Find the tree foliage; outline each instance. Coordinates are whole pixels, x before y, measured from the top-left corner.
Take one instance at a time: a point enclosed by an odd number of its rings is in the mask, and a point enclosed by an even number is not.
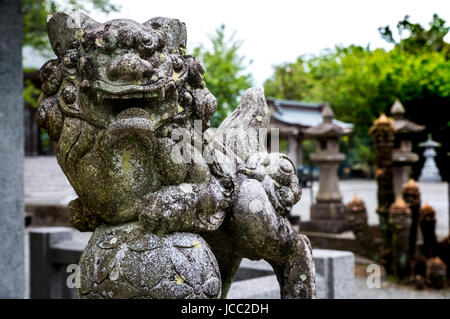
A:
[[[199,58],[205,66],[206,71],[204,78],[208,88],[215,96],[218,104],[218,108],[211,121],[211,126],[216,127],[235,109],[239,101],[239,98],[244,90],[252,86],[252,79],[251,75],[245,72],[247,65],[244,65],[245,57],[239,55],[238,51],[243,43],[234,39],[234,33],[231,37],[227,38],[225,32],[225,26],[221,25],[210,39],[212,46],[212,51],[206,50],[204,46],[199,46],[194,49],[193,55]]]
[[[346,47],[339,46],[325,51],[318,55],[298,58],[296,62],[277,66],[272,77],[264,83],[266,95],[281,98],[310,101],[326,101],[330,102],[337,117],[341,120],[354,123],[355,128],[348,154],[350,164],[365,162],[370,164],[373,160],[374,151],[367,132],[374,119],[383,112],[388,114],[395,99],[399,98],[405,107],[407,118],[419,124],[425,125],[434,138],[444,144],[437,162],[442,172],[447,170],[446,157],[448,150],[449,123],[448,116],[440,116],[447,113],[450,106],[450,73],[449,44],[443,40],[449,30],[444,21],[435,14],[428,30],[419,25],[411,23],[408,17],[398,23],[399,34],[404,36],[406,30],[410,34],[396,42],[389,27],[379,28],[382,37],[395,45],[389,52],[383,49],[372,49],[353,45]],[[417,137],[418,141],[425,138],[424,134]],[[423,151],[415,148],[418,153]]]
[[[394,44],[403,51],[414,54],[417,54],[425,52],[443,52],[449,59],[450,51],[450,44],[445,42],[444,38],[450,29],[446,24],[445,20],[441,19],[437,14],[434,14],[428,30],[424,29],[420,24],[410,22],[407,14],[404,19],[398,22],[397,27],[398,33],[401,38],[398,42],[395,40],[392,32],[389,26],[381,27],[378,30],[383,39],[390,43]],[[404,36],[406,32],[406,37]]]
[[[32,47],[44,54],[49,52],[50,46],[47,36],[46,22],[48,15],[52,14],[58,11],[70,12],[76,10],[82,10],[88,12],[92,10],[96,10],[107,13],[118,10],[118,6],[111,4],[109,0],[66,0],[62,1],[52,0],[22,0],[21,9],[22,9],[23,27],[23,45]]]

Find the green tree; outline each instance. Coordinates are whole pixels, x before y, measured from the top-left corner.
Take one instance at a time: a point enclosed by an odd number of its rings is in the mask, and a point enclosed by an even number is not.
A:
[[[107,13],[119,10],[118,6],[111,4],[109,0],[66,0],[62,1],[52,0],[22,0],[23,35],[23,45],[32,47],[44,54],[48,53],[50,50],[50,45],[47,36],[46,22],[48,15],[52,14],[58,11],[70,12],[76,10],[90,11],[95,10]]]
[[[450,52],[450,44],[445,42],[444,38],[449,31],[450,27],[446,26],[446,22],[436,14],[434,14],[428,30],[424,29],[420,24],[410,22],[407,14],[404,19],[398,22],[397,28],[400,38],[399,42],[395,40],[392,32],[389,26],[381,27],[378,30],[383,39],[399,48],[404,51],[415,54],[423,52],[444,52],[448,59]]]
[[[46,22],[48,15],[52,14],[58,11],[70,12],[74,10],[82,10],[86,11],[95,10],[107,13],[118,10],[118,6],[111,4],[109,0],[67,0],[63,1],[49,0],[22,0],[21,5],[23,25],[23,46],[27,46],[36,50],[45,56],[50,56],[51,48],[47,35]],[[24,85],[24,100],[27,106],[37,107],[36,99],[40,92],[29,80],[25,80]],[[36,71],[32,69],[27,69],[23,71],[28,74]]]
[[[226,117],[226,116],[234,110],[238,104],[241,93],[252,85],[252,79],[251,75],[245,72],[247,65],[243,64],[246,57],[239,55],[238,51],[243,42],[234,40],[235,32],[231,37],[227,38],[225,32],[225,26],[221,25],[210,39],[212,47],[211,51],[206,50],[204,46],[199,46],[194,49],[193,55],[199,58],[205,66],[206,71],[204,78],[208,88],[215,96],[219,107],[211,120],[211,127],[217,127]]]

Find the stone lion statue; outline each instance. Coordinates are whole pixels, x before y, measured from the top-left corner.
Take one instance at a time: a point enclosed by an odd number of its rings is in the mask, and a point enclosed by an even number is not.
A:
[[[202,77],[205,71],[199,60],[186,53],[186,26],[180,20],[157,17],[142,24],[124,19],[98,23],[82,13],[55,13],[47,22],[49,39],[57,58],[49,61],[41,67],[42,92],[36,119],[55,143],[58,162],[79,197],[69,204],[71,225],[81,231],[95,231],[80,260],[82,285],[78,296],[85,298],[225,298],[242,258],[265,259],[272,265],[279,281],[283,298],[315,298],[314,268],[308,239],[293,230],[286,217],[301,195],[293,163],[283,154],[266,152],[263,130],[268,127],[269,115],[262,89],[254,88],[246,91],[237,109],[214,131],[209,128],[209,120],[216,111],[216,99],[206,87]]]

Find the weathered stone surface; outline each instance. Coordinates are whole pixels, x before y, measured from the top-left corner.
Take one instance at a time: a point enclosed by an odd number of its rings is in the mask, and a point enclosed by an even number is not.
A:
[[[374,240],[369,228],[367,210],[364,202],[359,198],[355,194],[353,200],[346,205],[346,218],[349,224],[350,229],[352,230],[360,247],[362,248],[363,252],[363,256],[367,256],[373,260],[377,260],[378,256],[378,253],[375,247]]]
[[[0,94],[1,98],[0,115],[0,204],[0,241],[1,245],[0,252],[0,298],[24,298],[24,216],[23,193],[23,145],[24,141],[23,134],[23,92],[22,53],[22,41],[21,8],[20,1],[6,0],[0,2]]]
[[[268,124],[268,113],[262,89],[254,88],[246,91],[236,111],[215,132],[206,129],[217,105],[215,98],[206,88],[201,75],[206,71],[197,59],[186,54],[186,30],[184,24],[176,19],[154,18],[142,24],[129,20],[113,20],[101,24],[80,13],[57,13],[48,20],[49,39],[58,58],[47,62],[41,69],[43,87],[37,119],[57,144],[57,159],[79,198],[70,203],[72,225],[82,231],[96,230],[94,236],[82,257],[82,297],[154,297],[158,298],[217,297],[218,293],[206,293],[201,285],[214,286],[204,276],[218,270],[214,257],[218,260],[222,282],[222,298],[226,294],[242,257],[263,258],[271,263],[281,283],[281,296],[288,298],[314,298],[314,267],[308,238],[293,231],[286,217],[301,195],[292,161],[283,154],[265,152],[265,131]],[[202,244],[201,252],[211,258],[211,267],[199,271],[183,270],[187,285],[176,285],[170,280],[159,288],[157,279],[166,271],[174,276],[169,261],[181,257],[173,248],[172,238],[192,244],[193,237],[202,242],[200,235],[206,239],[214,255],[209,252],[209,247]],[[123,257],[127,271],[148,265],[150,273],[137,284],[116,268]],[[104,232],[116,233],[114,239],[106,240]],[[138,239],[128,239],[132,228]],[[97,271],[95,259],[105,264]],[[142,245],[153,254],[141,253]],[[207,267],[206,260],[199,258],[202,267]]]
[[[378,206],[377,210],[380,220],[380,227],[384,241],[388,245],[387,249],[390,249],[391,236],[388,219],[389,219],[389,207],[394,201],[394,191],[392,167],[392,156],[394,144],[394,131],[392,122],[392,119],[387,118],[385,114],[382,114],[379,118],[375,120],[373,126],[369,129],[369,134],[374,140],[376,151],[376,162],[377,168],[376,173]]]
[[[412,223],[411,210],[400,196],[390,207],[389,218],[389,222],[392,233],[392,266],[394,274],[399,278],[403,278],[408,274],[409,268],[409,247],[410,243],[409,239],[411,226]]]
[[[355,272],[354,268],[355,262],[355,258],[353,253],[346,251],[341,251],[322,249],[315,249],[313,250],[315,264],[317,271],[326,281],[322,291],[318,291],[318,295],[320,298],[331,299],[348,299],[354,297]]]
[[[164,236],[159,236],[146,232],[138,223],[134,222],[120,226],[102,226],[96,229],[81,257],[80,271],[83,275],[79,292],[81,298],[207,298],[216,298],[220,295],[221,287],[220,275],[216,259],[212,254],[206,242],[198,235],[187,233],[176,233]]]

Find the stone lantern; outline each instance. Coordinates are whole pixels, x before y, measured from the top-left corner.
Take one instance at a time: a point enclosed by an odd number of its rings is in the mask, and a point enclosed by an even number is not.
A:
[[[442,180],[437,166],[434,159],[436,155],[436,151],[433,149],[441,146],[441,144],[436,142],[432,140],[431,135],[429,133],[428,140],[418,145],[423,148],[424,146],[425,150],[423,154],[425,158],[425,162],[420,175],[419,180],[421,182],[439,182]]]
[[[392,162],[393,168],[392,167],[394,192],[396,197],[400,195],[402,191],[402,186],[409,180],[411,172],[411,165],[419,160],[419,156],[415,153],[412,152],[412,144],[411,137],[416,133],[423,131],[425,127],[414,123],[404,118],[405,109],[399,100],[397,99],[390,110],[394,120],[392,124],[393,126],[395,138]]]
[[[350,134],[351,131],[333,123],[334,114],[329,105],[327,103],[322,110],[323,123],[305,130],[305,137],[317,140],[317,152],[310,155],[310,160],[318,165],[320,174],[319,179],[319,191],[316,197],[317,202],[311,205],[311,216],[310,221],[306,223],[302,223],[302,230],[336,233],[340,233],[349,229],[345,214],[345,206],[342,202],[342,196],[339,189],[337,172],[338,164],[345,159],[345,155],[339,152],[339,137]]]

